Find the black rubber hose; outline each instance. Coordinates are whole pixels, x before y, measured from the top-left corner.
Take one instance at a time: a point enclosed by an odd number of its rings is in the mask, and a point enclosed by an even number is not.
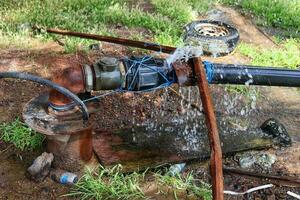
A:
[[[41,84],[52,88],[56,90],[72,100],[73,100],[76,105],[81,109],[83,117],[83,120],[86,121],[89,119],[89,115],[88,110],[86,106],[80,98],[76,95],[67,89],[57,84],[56,84],[49,80],[33,75],[25,73],[19,72],[0,72],[0,79],[3,78],[13,78],[18,79],[27,80]]]
[[[247,84],[252,85],[275,86],[296,87],[300,87],[300,70],[293,70],[281,68],[269,67],[250,66],[244,65],[220,64],[215,63],[211,63],[213,67],[212,69],[213,71],[210,83],[215,84]]]

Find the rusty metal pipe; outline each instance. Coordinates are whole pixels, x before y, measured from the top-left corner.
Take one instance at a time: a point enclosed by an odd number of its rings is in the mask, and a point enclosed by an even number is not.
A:
[[[53,165],[58,168],[70,171],[78,171],[83,168],[86,162],[87,162],[92,158],[93,154],[92,133],[93,127],[91,125],[86,128],[81,128],[83,129],[78,130],[70,135],[59,134],[52,136],[47,136],[47,151],[53,153],[55,157]]]
[[[74,67],[66,68],[65,70],[57,72],[53,77],[52,80],[55,83],[69,90],[75,94],[83,93],[86,91],[85,86],[85,80],[82,68],[81,66],[77,66],[79,67]],[[49,103],[54,105],[57,106],[64,106],[64,105],[73,103],[73,101],[65,96],[61,93],[56,90],[51,90],[49,96]]]
[[[0,79],[3,78],[14,78],[18,79],[27,80],[42,84],[50,87],[57,91],[61,94],[65,96],[64,98],[67,98],[73,100],[74,103],[80,107],[82,112],[83,118],[86,122],[89,118],[88,110],[87,108],[83,102],[73,93],[69,90],[51,81],[40,77],[25,73],[19,72],[0,72]]]
[[[200,58],[195,58],[193,59],[195,75],[196,76],[200,93],[200,97],[202,102],[206,120],[206,125],[208,129],[209,138],[211,153],[210,167],[212,179],[213,195],[213,200],[223,200],[224,196],[223,195],[224,186],[223,184],[222,151],[218,131],[215,113],[214,112],[214,108],[212,100],[209,89],[205,71],[202,62]]]
[[[87,39],[92,39],[94,40],[107,42],[117,44],[133,47],[150,50],[156,51],[160,51],[164,53],[169,53],[169,54],[175,51],[177,49],[174,47],[168,46],[147,42],[138,41],[122,38],[118,38],[109,36],[105,36],[93,34],[83,33],[64,30],[53,29],[47,28],[46,31],[48,33],[52,33],[62,35],[77,37]]]

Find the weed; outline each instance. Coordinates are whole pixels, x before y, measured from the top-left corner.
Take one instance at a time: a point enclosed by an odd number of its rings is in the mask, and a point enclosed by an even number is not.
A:
[[[122,168],[119,164],[111,169],[106,169],[102,167],[92,170],[87,170],[84,175],[70,192],[70,193],[65,196],[74,196],[79,197],[82,199],[95,199],[99,200],[106,199],[149,199],[145,195],[142,187],[145,182],[145,176],[152,175],[146,171],[142,173],[132,172],[134,173],[124,174],[121,172]],[[186,176],[183,177],[179,175],[172,177],[168,175],[164,175],[160,172],[156,171],[158,172],[154,172],[155,183],[157,183],[157,187],[161,193],[165,193],[162,188],[167,188],[174,191],[174,197],[177,198],[179,190],[180,191],[188,192],[189,195],[193,195],[199,198],[201,197],[205,200],[211,200],[211,192],[210,187],[206,184],[200,181],[193,178],[192,173],[190,173]]]
[[[294,39],[288,39],[288,40],[281,42],[279,48],[267,49],[263,48],[255,47],[252,45],[244,43],[240,43],[238,47],[238,51],[243,55],[248,57],[251,58],[251,63],[252,65],[263,66],[267,66],[278,67],[276,66],[284,67],[292,69],[296,69],[300,64],[300,43],[298,40]]]
[[[168,16],[172,21],[176,21],[178,24],[179,25],[183,25],[191,21],[196,19],[197,15],[190,4],[186,1],[168,0],[170,1],[162,0],[152,0],[152,3],[158,12],[164,16]]]
[[[140,27],[148,29],[153,35],[153,40],[158,43],[177,46],[182,44],[182,27],[192,20],[196,19],[197,15],[205,13],[211,6],[214,1],[205,0],[201,1],[197,0],[183,0],[179,1],[173,0],[151,0],[150,2],[154,8],[154,12],[145,12],[139,5],[140,0],[136,2],[136,6],[129,6],[129,1],[115,0],[49,0],[42,1],[36,0],[21,0],[17,1],[11,0],[1,2],[0,9],[0,31],[3,33],[1,37],[5,36],[2,42],[11,36],[17,38],[20,32],[20,25],[28,23],[40,25],[53,28],[57,27],[77,31],[94,33],[98,34],[113,35],[113,30],[109,30],[109,26],[113,24],[120,24],[132,28]],[[294,27],[295,31],[300,30],[300,21],[299,16],[300,4],[296,4],[298,0],[285,1],[281,0],[274,1],[256,0],[252,1],[248,0],[219,0],[220,2],[232,5],[237,5],[248,11],[251,11],[254,15],[263,17],[268,25],[289,29]],[[80,39],[68,38],[65,43],[65,47],[67,52],[75,51],[78,46],[84,46],[88,44],[87,40]],[[135,35],[128,35],[127,38],[135,38]],[[10,45],[15,42],[18,40],[10,40]],[[45,34],[44,37],[55,37]]]
[[[121,173],[121,166],[117,165],[111,169],[107,169],[100,167],[95,170],[87,170],[84,175],[75,186],[67,196],[78,196],[82,199],[94,199],[98,200],[107,199],[129,199],[127,200],[136,199],[145,199],[144,194],[138,184],[143,180],[143,176],[137,173],[133,173],[126,175]]]
[[[212,194],[209,185],[201,181],[197,180],[193,177],[192,172],[191,172],[184,176],[178,174],[175,176],[171,176],[167,174],[163,175],[161,173],[157,173],[155,174],[156,180],[158,187],[167,187],[173,191],[174,197],[176,199],[178,199],[178,192],[183,191],[189,194],[190,195],[206,200],[211,200],[212,198]],[[161,190],[160,192],[165,192]],[[196,185],[201,185],[199,186]]]
[[[202,1],[196,0],[186,0],[193,8],[194,9],[200,14],[204,14],[205,13],[211,8],[213,3],[215,2],[211,0],[200,0]]]
[[[299,35],[300,25],[300,5],[299,0],[277,0],[273,1],[269,0],[219,0],[219,2],[240,7],[244,10],[249,12],[253,14],[254,16],[262,18],[261,25],[267,25],[281,28],[287,30],[295,30]]]
[[[132,28],[140,27],[148,29],[153,35],[154,42],[170,45],[178,45],[182,43],[181,35],[183,26],[187,23],[194,19],[198,12],[205,12],[209,4],[207,0],[202,4],[194,0],[171,1],[163,0],[152,0],[151,2],[155,8],[155,12],[150,13],[142,10],[139,6],[139,1],[136,2],[138,6],[128,6],[128,1],[116,0],[111,1],[109,0],[48,0],[43,1],[35,0],[22,0],[18,1],[8,0],[0,6],[0,30],[4,35],[10,33],[18,35],[20,31],[20,25],[28,23],[54,28],[57,27],[76,31],[94,33],[98,34],[113,35],[113,31],[108,28],[113,24],[120,24]],[[87,45],[87,40],[72,39],[66,39],[65,43],[66,51],[69,52],[75,51],[78,45],[83,46]],[[133,38],[136,36],[128,35],[127,38]],[[43,37],[55,37],[46,34]]]
[[[234,94],[243,95],[245,99],[245,106],[249,106],[252,107],[252,105],[254,106],[257,99],[259,99],[262,95],[259,90],[255,87],[251,86],[250,87],[245,85],[227,85],[226,84],[225,89],[229,94]]]
[[[16,120],[10,123],[6,123],[0,124],[0,131],[3,135],[0,135],[0,139],[4,141],[4,142],[8,142],[12,143],[19,149],[23,151],[24,150],[33,150],[39,148],[41,148],[44,138],[44,136],[40,134],[37,133],[28,127],[18,119],[16,119]]]
[[[227,85],[225,88],[226,91],[230,93],[234,93],[241,94],[245,96],[249,96],[247,95],[250,94],[250,90],[251,90],[249,86],[241,85]]]

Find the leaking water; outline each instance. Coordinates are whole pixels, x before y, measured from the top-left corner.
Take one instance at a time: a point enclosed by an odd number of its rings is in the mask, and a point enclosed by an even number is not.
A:
[[[205,157],[209,156],[209,150],[207,134],[207,129],[205,123],[205,117],[200,111],[192,107],[190,103],[194,103],[201,107],[201,102],[198,87],[178,88],[179,94],[183,96],[185,100],[176,98],[169,89],[165,89],[160,95],[161,98],[159,108],[151,110],[151,117],[140,123],[136,124],[128,131],[125,129],[122,130],[122,137],[138,148],[159,151],[162,155],[163,152],[176,153],[179,155],[185,155],[199,157],[199,155]],[[227,152],[239,151],[254,148],[259,148],[273,144],[271,138],[260,130],[256,124],[251,123],[251,119],[248,119],[252,112],[255,112],[256,97],[251,95],[248,99],[251,103],[245,104],[245,98],[240,94],[230,94],[220,87],[212,87],[214,102],[216,106],[217,120],[222,144],[223,152]]]
[[[131,121],[135,124],[132,130],[132,143],[143,144],[144,148],[146,144],[142,142],[144,138],[137,138],[138,132],[144,131],[143,136],[150,140],[154,140],[158,138],[166,138],[175,144],[180,144],[180,151],[189,153],[192,152],[196,152],[208,143],[206,136],[206,128],[203,114],[198,110],[191,107],[191,102],[201,107],[200,93],[198,87],[181,87],[177,90],[183,98],[178,100],[173,97],[168,89],[164,89],[160,96],[161,98],[159,106],[159,109],[152,109],[150,115],[151,117],[139,124],[136,124],[134,119]],[[249,125],[251,120],[248,119],[252,112],[255,112],[256,106],[256,93],[250,90],[249,95],[245,100],[244,96],[238,93],[230,94],[221,88],[214,88],[219,90],[213,93],[214,101],[216,108],[218,122],[221,132],[221,138],[229,140],[227,136],[246,137],[244,136],[239,136],[242,130],[245,134],[249,132],[253,133],[253,131],[248,131]],[[195,55],[199,56],[203,53],[202,48],[196,50],[190,46],[185,46],[185,47],[177,49],[175,53],[166,59],[169,64],[180,59],[188,59]],[[212,45],[209,45],[210,52],[212,52],[212,56],[217,57],[219,53],[220,44]],[[246,68],[245,70],[241,70],[241,75],[247,75],[250,79],[244,83],[247,86],[253,82],[253,78]],[[164,143],[158,139],[158,143]],[[234,138],[238,141],[241,141],[241,139]],[[257,134],[262,134],[259,130]],[[250,128],[256,128],[254,125]]]

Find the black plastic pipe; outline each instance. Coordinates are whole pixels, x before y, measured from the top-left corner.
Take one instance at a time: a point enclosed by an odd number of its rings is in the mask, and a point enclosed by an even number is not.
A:
[[[77,95],[73,94],[72,92],[65,88],[52,82],[51,81],[40,77],[25,73],[19,72],[0,72],[0,79],[3,78],[13,78],[17,79],[28,80],[34,82],[39,83],[46,86],[50,87],[56,90],[72,100],[77,105],[78,105],[82,112],[83,118],[83,120],[87,121],[89,118],[88,110],[86,106]]]
[[[208,81],[212,84],[236,84],[251,85],[274,86],[299,87],[300,87],[300,70],[292,70],[283,68],[265,67],[243,65],[223,64],[204,62],[206,70]]]

